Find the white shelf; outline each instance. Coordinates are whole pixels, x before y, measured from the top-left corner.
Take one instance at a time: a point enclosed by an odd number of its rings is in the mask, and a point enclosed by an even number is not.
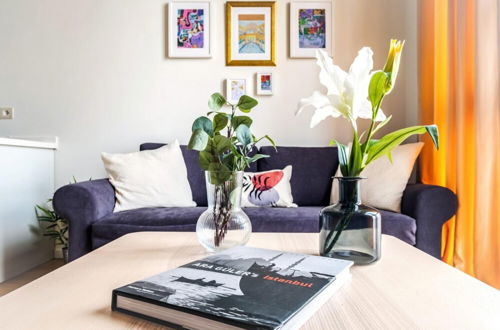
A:
[[[8,137],[0,137],[0,145],[9,146],[28,147],[33,148],[54,149],[54,150],[58,148],[58,137],[29,137],[11,136]]]

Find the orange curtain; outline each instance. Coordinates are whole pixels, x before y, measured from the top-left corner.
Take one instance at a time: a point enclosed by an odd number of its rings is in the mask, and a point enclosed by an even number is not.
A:
[[[446,186],[458,194],[459,208],[456,216],[446,223],[443,228],[442,257],[444,261],[493,286],[500,289],[500,121],[499,44],[500,40],[499,7],[498,0],[421,0],[419,10],[420,24],[419,39],[420,97],[421,121],[425,124],[436,123],[439,128],[442,148],[438,151],[433,150],[432,143],[427,143],[420,158],[421,180],[426,183]]]

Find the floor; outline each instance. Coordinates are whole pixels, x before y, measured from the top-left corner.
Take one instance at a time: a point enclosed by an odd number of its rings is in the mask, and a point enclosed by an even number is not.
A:
[[[31,282],[38,278],[43,276],[48,273],[64,265],[63,259],[53,259],[30,270],[16,277],[6,281],[0,284],[0,297],[10,292]]]

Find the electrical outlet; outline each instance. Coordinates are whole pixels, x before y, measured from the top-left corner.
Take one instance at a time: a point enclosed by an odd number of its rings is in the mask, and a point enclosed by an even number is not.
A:
[[[14,113],[14,108],[10,107],[0,107],[0,120],[5,119],[13,119]]]

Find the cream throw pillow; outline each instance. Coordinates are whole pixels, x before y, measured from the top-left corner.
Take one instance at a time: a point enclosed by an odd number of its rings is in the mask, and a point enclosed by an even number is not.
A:
[[[288,165],[282,170],[273,170],[261,172],[245,172],[243,180],[242,207],[297,207],[297,204],[293,203],[293,199],[290,182],[292,173],[292,166]]]
[[[146,207],[191,207],[196,205],[192,198],[192,192],[187,177],[187,171],[179,144],[177,140],[172,143],[157,149],[123,154],[102,153],[102,159],[111,183],[115,189],[116,202],[114,212]]]
[[[424,144],[421,142],[408,144],[397,146],[392,152],[392,164],[386,156],[379,158],[368,165],[360,175],[367,179],[361,180],[361,197],[364,204],[377,208],[397,212],[401,212],[401,200],[416,160]],[[334,180],[331,193],[330,203],[334,204],[338,202],[338,181]],[[341,176],[340,167],[337,171],[336,176]]]

